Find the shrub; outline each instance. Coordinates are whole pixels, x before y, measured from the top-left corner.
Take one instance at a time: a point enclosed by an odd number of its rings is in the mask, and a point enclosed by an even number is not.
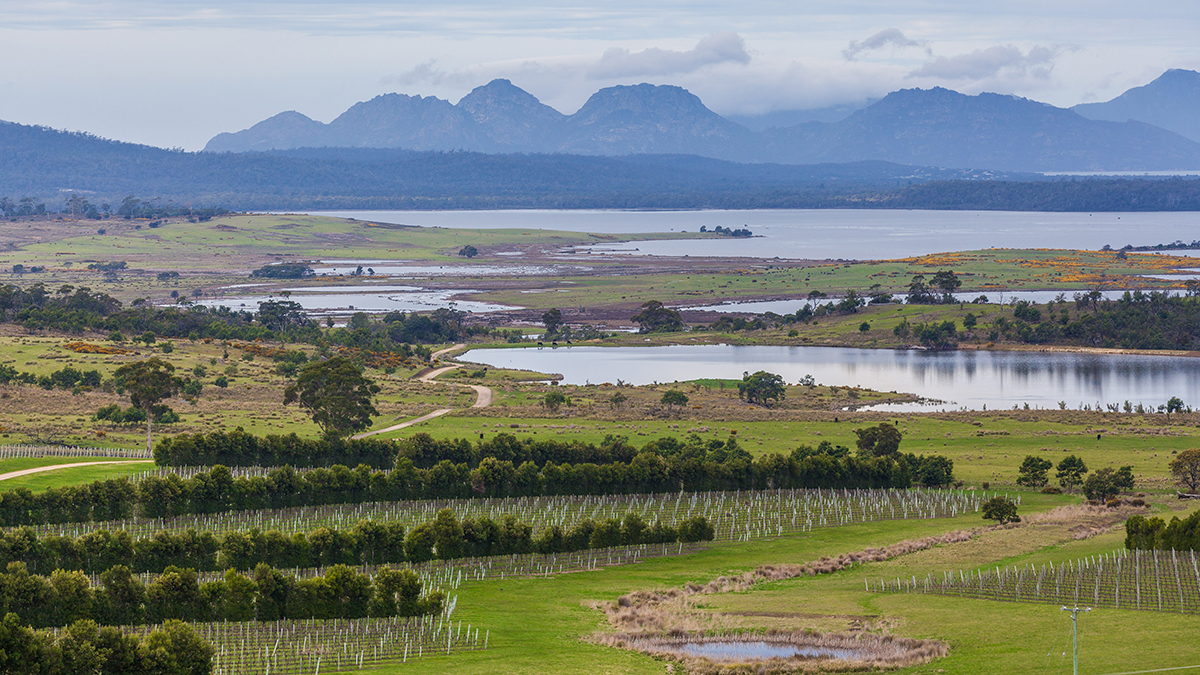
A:
[[[1057,486],[1050,486],[1048,485],[1044,487],[1039,491],[1043,494],[1062,494],[1062,489]]]
[[[1017,505],[1013,502],[1005,497],[997,496],[984,503],[982,514],[983,519],[992,520],[996,521],[1002,525],[1011,522],[1020,522],[1020,518],[1017,514]]]

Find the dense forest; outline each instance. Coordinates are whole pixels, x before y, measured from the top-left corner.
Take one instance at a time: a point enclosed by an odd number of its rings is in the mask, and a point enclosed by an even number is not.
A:
[[[89,135],[0,122],[0,208],[9,218],[55,210],[93,217],[171,213],[209,217],[220,210],[329,209],[642,208],[874,208],[1069,211],[1105,211],[1200,210],[1200,181],[1180,179],[1047,179],[1039,175],[905,166],[881,161],[810,165],[744,164],[686,155],[638,155],[619,157],[327,148],[258,153],[187,153],[105,140]],[[58,205],[48,198],[66,191],[89,194],[88,200],[71,196]],[[127,202],[134,194],[159,196],[157,200]]]

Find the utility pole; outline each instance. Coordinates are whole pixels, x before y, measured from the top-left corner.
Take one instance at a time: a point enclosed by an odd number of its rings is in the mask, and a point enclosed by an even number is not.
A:
[[[1069,608],[1063,605],[1060,610],[1071,612],[1073,628],[1073,671],[1074,675],[1078,675],[1079,671],[1078,628],[1077,618],[1079,612],[1090,612],[1092,608],[1081,608],[1077,607]]]

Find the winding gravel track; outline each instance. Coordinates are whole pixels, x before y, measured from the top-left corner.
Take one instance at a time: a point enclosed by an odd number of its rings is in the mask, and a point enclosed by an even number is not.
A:
[[[403,429],[454,411],[450,407],[436,410],[420,417],[381,429],[362,433],[352,436],[355,440]],[[476,392],[476,399],[470,408],[484,408],[491,404],[493,397],[492,389],[482,385],[466,384]],[[433,369],[417,379],[422,382],[432,383],[438,376],[450,371],[461,367],[458,363]],[[441,355],[464,348],[466,346],[460,343],[448,348],[436,351],[431,356],[431,360],[438,359]]]

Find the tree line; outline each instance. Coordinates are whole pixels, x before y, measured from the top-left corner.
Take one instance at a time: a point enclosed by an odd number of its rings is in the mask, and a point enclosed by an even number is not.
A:
[[[774,453],[755,458],[732,441],[705,440],[693,435],[686,442],[664,438],[648,444],[626,461],[558,463],[548,459],[540,467],[533,461],[482,457],[474,467],[467,461],[442,458],[427,468],[418,467],[411,458],[401,455],[392,471],[374,470],[362,463],[354,469],[339,465],[299,472],[289,466],[274,468],[265,475],[234,477],[228,467],[218,465],[185,479],[174,473],[147,477],[136,484],[124,477],[89,484],[54,488],[36,494],[24,488],[0,492],[0,526],[116,520],[137,516],[159,518],[191,514],[335,504],[431,499],[455,499],[550,495],[589,495],[767,489],[852,489],[909,488],[914,482],[933,487],[953,483],[953,461],[939,455],[919,456],[898,452],[898,443],[883,448],[861,440],[857,455],[834,446],[800,447],[788,455]],[[463,442],[422,440],[426,447],[464,449]],[[428,465],[433,458],[422,456],[419,461]]]
[[[15,561],[0,574],[0,611],[17,616],[22,624],[37,628],[69,625],[84,619],[103,625],[143,625],[175,620],[195,622],[239,621],[274,621],[284,619],[341,619],[435,614],[441,611],[443,596],[439,590],[422,596],[422,584],[413,570],[378,569],[373,577],[342,565],[334,565],[323,575],[304,578],[292,577],[266,564],[258,564],[249,577],[231,569],[220,579],[201,583],[195,569],[170,566],[146,585],[141,582],[127,566],[117,565],[100,574],[100,587],[94,587],[85,572],[57,570],[47,577],[29,573],[24,564]]]
[[[315,467],[339,465],[348,466],[366,465],[378,469],[393,467],[399,451],[394,441],[378,439],[355,439],[332,437],[317,439],[302,438],[296,434],[257,436],[247,433],[240,427],[232,431],[217,431],[207,434],[182,434],[159,440],[154,447],[154,460],[160,466],[274,466]]]
[[[1200,347],[1200,284],[1189,287],[1186,297],[1159,291],[1126,291],[1120,299],[1105,302],[1100,293],[1078,294],[1074,302],[1076,312],[1073,318],[1066,302],[1049,303],[1042,309],[1023,301],[1017,302],[1012,322],[1000,316],[992,325],[989,339],[1007,338],[1033,344],[1062,343],[1096,347],[1158,350],[1171,349],[1193,350]]]
[[[45,631],[40,632],[22,624],[18,614],[8,612],[0,623],[0,673],[35,673],[39,675],[78,675],[82,673],[94,673],[98,675],[208,675],[212,672],[213,647],[183,622],[173,620],[145,636],[129,635],[112,626],[101,627],[89,619],[82,619],[57,632]]]
[[[1193,551],[1200,550],[1200,512],[1195,512],[1186,518],[1172,517],[1169,523],[1158,517],[1147,518],[1140,515],[1131,516],[1126,522],[1126,534],[1125,547],[1130,550],[1160,550]]]
[[[51,535],[40,537],[30,528],[14,529],[0,535],[0,566],[19,562],[38,574],[67,569],[92,574],[117,566],[126,566],[136,573],[160,571],[174,564],[203,571],[250,570],[263,563],[278,568],[327,567],[338,564],[357,566],[532,553],[550,554],[627,545],[705,541],[716,536],[712,526],[704,517],[689,518],[674,526],[658,522],[650,525],[634,513],[620,519],[582,520],[571,528],[547,527],[535,537],[533,527],[510,514],[496,519],[488,517],[458,519],[452,511],[443,508],[433,521],[408,529],[401,523],[364,520],[347,529],[321,527],[308,532],[286,534],[276,529],[264,531],[257,528],[220,534],[192,529],[175,532],[163,529],[147,537],[135,538],[126,531],[95,530],[79,536]]]

